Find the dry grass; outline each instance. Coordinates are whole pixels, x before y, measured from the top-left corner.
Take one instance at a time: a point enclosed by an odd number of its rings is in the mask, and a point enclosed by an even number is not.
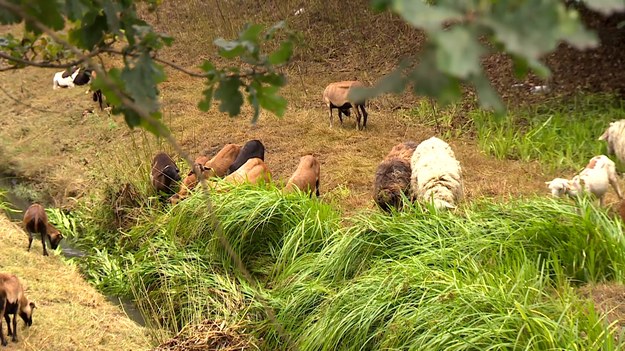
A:
[[[173,338],[165,342],[152,351],[206,351],[213,350],[228,351],[257,350],[258,348],[245,333],[242,326],[234,325],[230,325],[224,321],[204,320],[200,325],[190,325],[186,327]]]
[[[120,309],[109,302],[80,276],[77,267],[65,264],[54,254],[48,257],[43,257],[40,241],[35,241],[30,253],[26,251],[27,235],[15,224],[9,221],[4,215],[0,215],[0,231],[2,235],[2,253],[0,257],[0,270],[17,275],[25,287],[28,298],[36,302],[37,306],[33,315],[33,325],[29,328],[25,328],[22,321],[18,321],[18,344],[10,342],[6,350],[141,350],[150,349],[150,343],[143,328],[128,318]],[[7,332],[5,325],[3,331]]]

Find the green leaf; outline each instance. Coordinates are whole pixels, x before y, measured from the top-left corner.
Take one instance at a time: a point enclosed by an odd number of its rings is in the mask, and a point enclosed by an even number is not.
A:
[[[268,62],[273,65],[277,65],[285,63],[289,60],[293,52],[293,43],[289,40],[282,42],[280,46],[277,50],[270,54],[268,58]]]
[[[64,28],[65,22],[61,12],[61,2],[54,0],[32,0],[20,4],[23,9],[29,14],[34,17],[43,24],[48,27],[55,30],[60,30]],[[41,31],[34,24],[29,21],[26,21],[26,30],[40,35]]]
[[[588,8],[601,13],[605,15],[609,15],[616,12],[620,12],[625,10],[625,0],[588,0],[583,2]]]
[[[247,25],[239,35],[239,40],[242,41],[249,41],[254,43],[257,44],[261,41],[259,37],[264,28],[264,26],[260,24],[254,24],[252,25]]]
[[[69,33],[69,37],[70,41],[80,48],[88,50],[92,49],[102,41],[107,28],[106,17],[99,15],[94,18],[92,22],[85,21],[83,20],[80,27],[72,29]],[[87,14],[84,19],[88,19],[89,14]]]
[[[89,11],[88,6],[84,4],[82,0],[66,0],[66,12],[67,16],[71,21],[75,21],[81,19]]]
[[[483,75],[475,77],[471,80],[477,91],[480,104],[483,108],[490,109],[494,109],[498,113],[502,113],[506,110],[498,94],[487,79]]]
[[[118,5],[114,3],[110,0],[103,0],[103,9],[106,16],[109,31],[115,34],[120,34],[120,24],[117,13],[119,9]]]
[[[222,79],[214,94],[214,98],[221,101],[219,108],[219,112],[228,112],[231,117],[239,114],[241,106],[243,103],[243,97],[239,89],[242,83],[238,77],[228,77],[230,78]]]
[[[287,81],[286,76],[282,74],[271,72],[272,73],[267,73],[257,78],[260,82],[269,84],[275,86],[281,87],[285,85],[286,85]]]
[[[481,64],[480,60],[481,56],[485,51],[476,39],[476,34],[470,32],[466,29],[458,26],[455,26],[448,30],[440,32],[433,33],[433,38],[438,47],[436,54],[437,67],[442,71],[451,75],[462,78],[466,78],[470,76],[481,72]]]
[[[277,94],[279,88],[275,86],[268,86],[266,87],[260,87],[257,92],[258,101],[263,108],[272,112],[279,117],[282,117],[286,110],[287,104],[287,100]]]
[[[425,29],[429,31],[437,30],[445,22],[453,20],[459,20],[462,18],[462,14],[447,7],[441,6],[429,5],[421,0],[392,0],[392,9],[402,17],[410,24],[416,27]],[[380,7],[380,3],[376,6]]]
[[[214,41],[215,45],[219,47],[219,55],[225,58],[231,59],[240,55],[245,52],[245,47],[241,46],[239,42],[235,41],[228,41],[222,38],[219,38]]]
[[[212,100],[213,96],[214,86],[210,86],[209,88],[205,89],[202,93],[203,97],[204,97],[198,104],[198,108],[203,111],[206,112],[209,110],[212,104]]]
[[[247,89],[248,93],[248,101],[253,109],[253,114],[251,122],[252,124],[256,123],[260,115],[260,106],[258,96],[258,90],[262,89],[261,83],[255,81],[250,84]]]

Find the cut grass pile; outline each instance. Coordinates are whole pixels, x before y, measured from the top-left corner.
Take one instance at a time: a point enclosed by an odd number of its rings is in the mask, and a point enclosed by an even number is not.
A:
[[[453,213],[436,213],[417,204],[406,212],[389,215],[367,210],[341,221],[340,213],[331,206],[299,194],[283,195],[278,189],[243,186],[210,195],[214,212],[221,223],[225,237],[251,274],[251,282],[237,267],[214,233],[207,197],[199,192],[176,206],[146,213],[140,225],[121,235],[115,244],[89,258],[84,271],[102,290],[133,296],[152,325],[156,337],[164,341],[187,326],[220,325],[221,330],[237,330],[237,340],[241,340],[241,330],[245,331],[244,343],[268,350],[364,350],[391,349],[448,350],[524,349],[617,350],[620,330],[603,319],[590,300],[579,295],[576,288],[587,283],[624,281],[625,251],[621,224],[587,202],[575,205],[542,197],[505,203],[478,202]],[[85,227],[78,231],[78,241],[98,246],[97,228],[84,221]],[[269,315],[275,313],[275,323]]]

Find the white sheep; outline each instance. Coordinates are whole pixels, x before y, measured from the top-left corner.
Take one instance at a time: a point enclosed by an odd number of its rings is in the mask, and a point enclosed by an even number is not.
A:
[[[574,198],[579,196],[584,193],[590,194],[599,199],[600,206],[604,206],[604,196],[610,185],[613,187],[619,199],[622,199],[622,194],[619,187],[614,162],[604,155],[592,157],[585,169],[571,179],[556,178],[550,182],[545,182],[551,190],[553,196],[560,197],[565,194]]]
[[[607,143],[608,154],[610,155],[614,154],[622,163],[625,163],[625,119],[617,121],[610,123],[608,128],[605,131],[597,140],[605,140]]]
[[[53,89],[66,88],[74,88],[74,80],[79,73],[80,69],[76,67],[75,71],[71,71],[71,70],[56,72],[53,78]]]
[[[439,138],[433,137],[419,144],[413,154],[411,160],[411,185],[412,197],[420,201],[432,201],[436,209],[442,209],[455,208],[457,203],[462,200],[464,196],[461,166],[455,157],[454,153],[449,145]]]

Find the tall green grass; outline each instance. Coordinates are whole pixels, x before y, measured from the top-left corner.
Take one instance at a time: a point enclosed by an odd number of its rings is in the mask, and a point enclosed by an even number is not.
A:
[[[577,97],[570,103],[564,104],[559,100],[513,110],[504,119],[499,119],[489,112],[481,110],[475,110],[469,113],[469,117],[473,122],[480,148],[493,156],[503,159],[516,159],[525,161],[536,160],[553,169],[575,169],[582,168],[592,156],[606,153],[604,143],[597,140],[611,122],[623,118],[625,106],[622,100],[609,95],[590,96]]]
[[[523,349],[534,350],[618,350],[617,331],[596,312],[592,303],[578,296],[576,288],[587,283],[609,281],[624,282],[625,250],[621,224],[588,203],[575,204],[543,198],[504,203],[478,202],[455,213],[439,212],[416,205],[392,216],[367,210],[342,221],[338,212],[329,205],[300,194],[283,195],[277,188],[241,186],[211,194],[212,209],[205,194],[198,192],[176,206],[146,211],[141,223],[111,242],[109,234],[91,243],[95,247],[86,267],[87,275],[105,291],[134,297],[156,333],[177,332],[186,325],[198,323],[206,318],[243,326],[256,345],[267,350],[376,350],[380,349],[451,350]],[[245,278],[216,237],[211,210],[223,226],[225,238],[252,274],[252,282]],[[261,300],[268,301],[279,324],[272,323]]]

